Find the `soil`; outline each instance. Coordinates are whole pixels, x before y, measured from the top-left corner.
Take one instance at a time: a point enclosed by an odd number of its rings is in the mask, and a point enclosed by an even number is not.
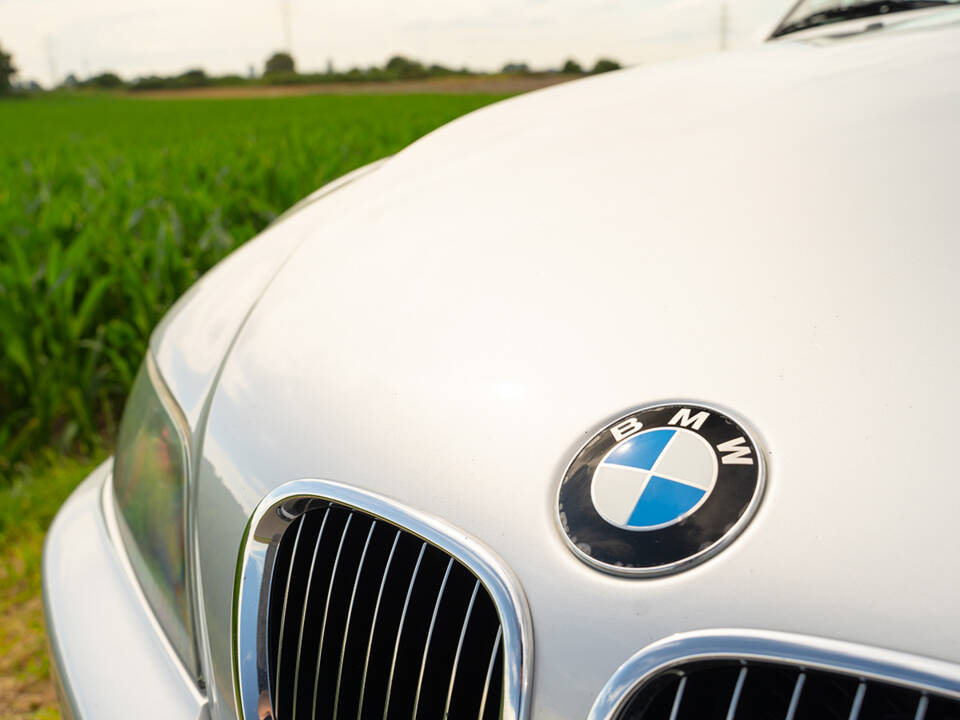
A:
[[[50,677],[43,628],[42,600],[35,588],[27,588],[29,582],[18,579],[13,584],[2,588],[0,595],[0,678],[0,720],[35,720],[58,717],[56,693]],[[19,558],[13,557],[10,563],[0,563],[0,586],[12,575],[16,578],[23,570]]]
[[[141,91],[131,94],[139,97],[159,99],[187,99],[198,98],[217,99],[278,97],[320,94],[404,94],[427,93],[472,94],[518,94],[569,81],[577,76],[553,74],[541,76],[497,76],[449,77],[420,80],[385,82],[362,82],[295,85],[262,85],[194,88],[179,90],[163,90]]]

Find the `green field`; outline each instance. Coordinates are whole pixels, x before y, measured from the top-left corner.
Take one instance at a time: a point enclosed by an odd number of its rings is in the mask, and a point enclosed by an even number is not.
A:
[[[150,331],[173,301],[209,267],[315,188],[348,171],[396,151],[432,129],[498,97],[455,95],[308,96],[278,99],[162,101],[103,96],[0,102],[0,720],[58,718],[44,644],[39,587],[43,533],[61,502],[106,453],[127,391],[145,350]]]
[[[150,331],[171,303],[209,267],[310,191],[345,172],[396,151],[441,124],[499,98],[488,95],[387,95],[379,96],[311,96],[276,99],[163,101],[107,96],[54,98],[0,102],[0,427],[0,486],[6,485],[42,446],[68,452],[92,450],[102,437],[112,437],[122,403],[144,351]]]

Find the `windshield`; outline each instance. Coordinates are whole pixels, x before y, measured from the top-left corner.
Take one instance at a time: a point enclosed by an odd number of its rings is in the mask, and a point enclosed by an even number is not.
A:
[[[960,0],[800,0],[773,33],[771,37],[777,37],[808,28],[846,20],[878,16],[894,12],[951,4],[960,4]]]

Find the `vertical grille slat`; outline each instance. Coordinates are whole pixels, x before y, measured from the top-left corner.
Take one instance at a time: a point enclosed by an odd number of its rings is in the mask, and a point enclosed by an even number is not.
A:
[[[454,561],[452,557],[448,561],[444,576],[438,592],[424,646],[414,702],[412,716],[412,720],[417,720],[420,704],[421,692],[432,640],[436,623]]]
[[[794,720],[806,679],[806,675],[802,672],[797,676],[787,713],[786,720]]]
[[[344,660],[346,654],[350,628],[357,591],[372,537],[377,524],[374,520],[371,524],[358,565],[349,602],[338,668],[333,714],[333,718],[338,717],[339,704]]]
[[[281,675],[282,664],[283,644],[285,632],[286,620],[291,584],[293,579],[297,556],[297,552],[299,545],[303,529],[305,524],[301,518],[296,527],[290,561],[289,568],[286,574],[286,580],[284,590],[282,609],[280,619],[280,628],[277,641],[276,660],[276,674],[275,687],[279,688]]]
[[[490,657],[488,669],[485,678],[482,697],[478,715],[478,720],[484,720],[485,716],[485,711],[487,704],[496,662],[499,655],[502,641],[502,627],[498,631]]]
[[[863,704],[864,698],[867,688],[866,682],[861,681],[858,686],[854,701],[849,716],[849,720],[858,720]]]
[[[678,715],[685,691],[688,678],[684,675],[680,680],[675,693],[673,701],[669,720],[677,720]]]
[[[811,668],[778,660],[743,659],[693,660],[667,668],[647,678],[642,685],[629,692],[610,720],[710,720],[717,717],[726,720],[946,720],[960,719],[960,700],[925,692],[905,684],[859,676],[850,671]]]
[[[312,720],[316,720],[317,714],[319,683],[321,672],[324,646],[327,634],[328,622],[333,594],[333,590],[336,580],[338,567],[341,559],[345,541],[354,516],[351,512],[347,517],[341,535],[331,571],[326,597],[315,666],[313,688],[313,698],[311,716]]]
[[[367,679],[370,662],[370,658],[375,633],[379,617],[382,598],[392,566],[397,547],[403,531],[397,530],[381,580],[373,613],[365,656],[358,702],[357,720],[361,720],[364,703]]]
[[[474,586],[464,619],[458,641],[454,661],[451,667],[449,684],[446,698],[444,703],[443,720],[449,718],[451,702],[461,655],[472,613],[481,585],[479,580],[476,580]]]
[[[305,590],[305,597],[302,608],[295,663],[293,692],[292,699],[292,716],[295,717],[297,708],[303,637],[306,624],[307,609],[309,605],[310,591],[313,578],[315,573],[317,558],[321,544],[324,538],[324,533],[329,515],[329,508],[324,511],[317,539],[315,543]],[[278,661],[278,672],[279,670],[279,659]]]
[[[745,664],[740,670],[727,713],[726,720],[735,720],[736,716],[737,708],[746,678],[747,674],[747,668]]]
[[[420,550],[406,594],[398,628],[396,635],[396,641],[392,658],[385,696],[383,715],[384,720],[387,720],[393,687],[394,675],[401,641],[404,629],[411,598],[419,572],[428,544],[424,542]]]

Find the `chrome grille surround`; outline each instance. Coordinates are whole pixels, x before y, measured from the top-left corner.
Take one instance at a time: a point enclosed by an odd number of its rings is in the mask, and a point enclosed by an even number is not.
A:
[[[844,674],[868,682],[887,683],[960,701],[960,666],[945,662],[898,652],[845,642],[780,632],[740,629],[716,629],[677,634],[654,643],[636,654],[620,667],[604,687],[588,715],[588,720],[617,720],[636,696],[652,681],[671,671],[692,663],[722,660],[730,661],[775,663],[805,670]]]
[[[502,720],[526,720],[529,715],[529,692],[532,673],[532,626],[529,611],[518,580],[512,572],[491,550],[441,520],[408,508],[388,498],[333,481],[305,479],[286,483],[268,494],[258,505],[249,522],[242,541],[235,583],[233,625],[235,694],[239,713],[243,720],[275,720],[271,694],[270,665],[267,652],[269,626],[268,607],[276,548],[285,530],[299,517],[309,510],[333,503],[385,521],[445,552],[474,574],[490,595],[500,619],[503,650],[503,687]]]

